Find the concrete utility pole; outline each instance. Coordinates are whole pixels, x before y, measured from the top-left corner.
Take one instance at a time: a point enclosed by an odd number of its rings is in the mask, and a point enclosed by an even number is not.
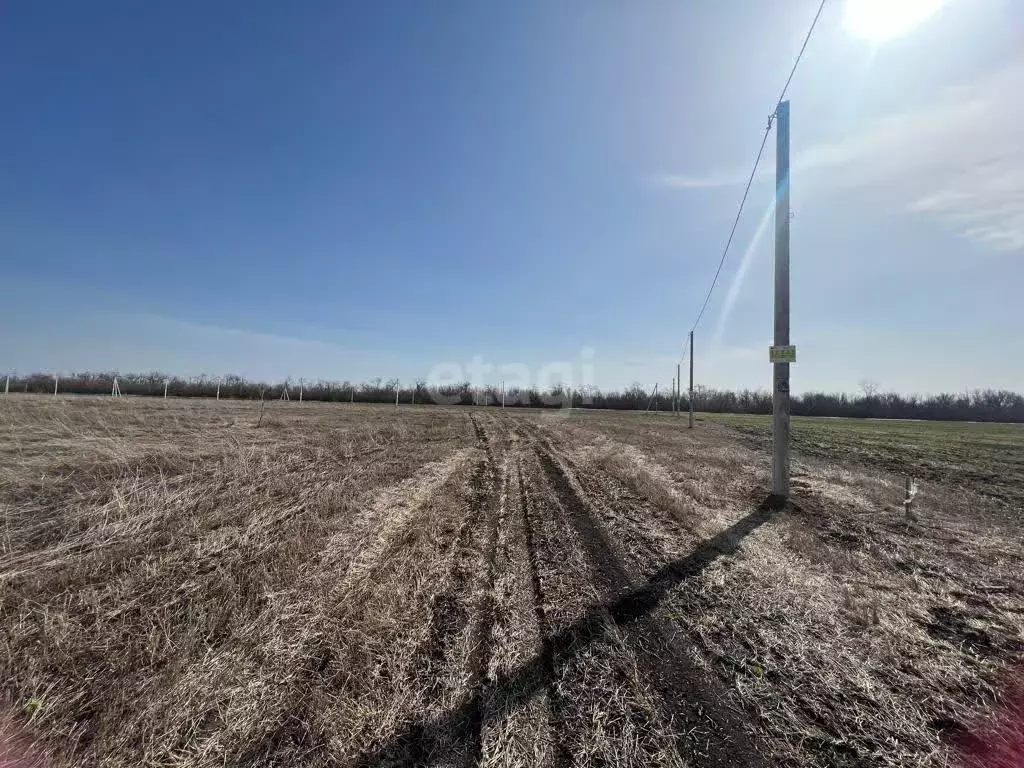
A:
[[[693,429],[695,422],[694,405],[694,333],[691,329],[689,336],[690,347],[689,354],[689,417],[688,428]]]
[[[681,410],[681,364],[677,363],[676,388],[676,416],[678,416]]]
[[[658,388],[659,384],[656,382],[651,395],[648,401],[647,405],[645,409],[645,413],[649,413],[657,395]]]
[[[776,136],[777,140],[776,161],[774,322],[774,344],[770,357],[773,367],[773,494],[785,498],[789,496],[790,466],[790,361],[795,359],[795,350],[790,345],[790,148],[789,101],[783,101],[778,104],[776,116]]]

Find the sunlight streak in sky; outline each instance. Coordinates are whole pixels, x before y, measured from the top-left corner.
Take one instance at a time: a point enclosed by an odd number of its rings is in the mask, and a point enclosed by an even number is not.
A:
[[[721,310],[713,339],[713,346],[717,347],[721,342],[724,332],[726,323],[742,288],[745,276],[753,260],[754,253],[762,239],[769,222],[773,221],[774,205],[774,199],[767,207],[744,253],[740,263],[734,275]]]
[[[943,4],[943,0],[847,0],[844,16],[844,26],[851,35],[878,44],[906,33],[926,20],[937,12]]]

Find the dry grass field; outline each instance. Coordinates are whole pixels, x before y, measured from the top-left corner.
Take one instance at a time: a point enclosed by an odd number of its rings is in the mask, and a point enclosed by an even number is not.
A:
[[[767,503],[769,456],[763,419],[705,419],[692,432],[671,415],[272,403],[258,428],[254,403],[12,396],[0,402],[0,672],[6,757],[32,754],[50,766],[364,766],[377,765],[608,766],[878,766],[1007,765],[1024,711],[1014,720],[1014,682],[1024,655],[1024,428],[796,421],[794,499],[781,510]],[[902,471],[922,478],[915,523],[902,517]]]

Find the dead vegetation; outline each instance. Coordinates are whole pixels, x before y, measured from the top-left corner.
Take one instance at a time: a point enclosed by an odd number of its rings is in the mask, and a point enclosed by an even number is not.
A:
[[[940,765],[1006,754],[1021,742],[1013,676],[1024,656],[1024,548],[1018,530],[1021,477],[1000,477],[998,497],[962,483],[923,482],[912,524],[902,516],[902,477],[807,451],[796,466],[794,501],[783,510],[766,506],[767,458],[760,446],[726,426],[623,414],[575,413],[570,417],[528,411],[270,403],[262,415],[253,403],[20,397],[0,402],[0,498],[4,519],[0,551],[0,663],[8,752],[45,755],[50,765],[303,766],[403,764],[488,765]],[[1003,465],[1018,467],[1024,444],[1005,439]]]

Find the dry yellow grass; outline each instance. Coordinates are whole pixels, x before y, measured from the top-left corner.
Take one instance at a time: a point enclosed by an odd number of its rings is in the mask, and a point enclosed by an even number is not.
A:
[[[448,764],[453,765],[945,765],[960,746],[977,747],[1024,653],[1024,546],[1014,524],[1021,510],[978,489],[925,483],[915,524],[902,520],[900,479],[879,468],[808,456],[797,461],[794,503],[781,510],[765,505],[767,456],[729,426],[706,424],[690,433],[673,420],[628,414],[576,413],[568,418],[535,412],[489,409],[272,403],[261,421],[255,403],[13,396],[0,402],[0,667],[7,752],[44,755],[49,765],[147,766]]]

